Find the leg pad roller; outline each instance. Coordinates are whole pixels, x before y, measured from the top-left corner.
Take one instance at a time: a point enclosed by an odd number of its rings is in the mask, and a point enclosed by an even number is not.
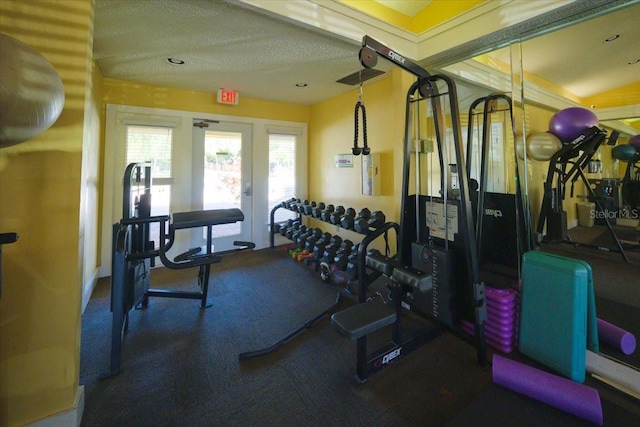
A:
[[[404,268],[396,267],[393,271],[391,278],[395,282],[409,286],[421,292],[427,292],[431,290],[433,283],[431,274],[419,272],[415,270],[411,270]]]

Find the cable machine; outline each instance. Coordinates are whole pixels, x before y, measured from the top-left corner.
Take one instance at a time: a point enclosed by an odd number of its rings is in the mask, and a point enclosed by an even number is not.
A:
[[[505,191],[491,191],[489,183],[493,130],[491,116],[496,113],[503,113],[504,117],[503,122],[506,132],[514,133],[512,99],[505,93],[492,93],[474,101],[469,108],[468,119],[467,156],[467,172],[472,188],[477,184],[478,194],[470,194],[474,210],[476,227],[475,232],[478,249],[480,277],[485,283],[498,288],[508,288],[512,281],[520,278],[522,255],[533,248],[532,225],[530,211],[522,192],[518,160],[515,147],[513,151],[515,168],[514,174],[515,192],[509,194],[507,182],[504,183]],[[480,168],[477,183],[472,179],[472,164],[474,156],[473,137],[477,116],[483,119],[478,127],[480,136],[479,147],[477,154]]]
[[[388,257],[374,250],[367,251],[368,243],[376,237],[374,233],[367,236],[360,245],[358,259],[360,275],[359,304],[332,315],[332,324],[343,335],[357,342],[357,380],[362,381],[437,336],[433,328],[426,327],[417,333],[407,330],[416,316],[435,326],[436,331],[458,329],[461,318],[468,318],[475,326],[475,344],[478,362],[483,365],[487,362],[484,335],[486,312],[484,286],[479,277],[477,248],[468,176],[462,141],[455,83],[446,75],[432,75],[416,64],[366,35],[360,53],[360,61],[364,67],[375,67],[379,55],[416,76],[417,80],[409,89],[406,98],[403,175],[400,224],[388,223],[380,230],[397,230],[397,255]],[[368,296],[369,285],[381,275],[386,277],[390,300]],[[392,339],[372,350],[371,345],[381,341],[372,334],[390,325]],[[425,133],[426,128],[434,131],[430,138]],[[429,187],[436,188],[435,192],[427,193]],[[431,159],[438,162],[427,167]],[[376,274],[362,274],[372,270]],[[452,150],[454,158],[448,159]]]

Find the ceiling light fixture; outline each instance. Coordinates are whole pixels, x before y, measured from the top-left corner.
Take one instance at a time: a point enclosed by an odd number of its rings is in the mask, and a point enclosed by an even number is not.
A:
[[[614,41],[621,37],[619,36],[621,35],[617,34],[609,37],[604,40],[605,43],[609,43]]]
[[[296,83],[296,85],[294,86],[301,88],[306,87],[309,85],[306,83]]]
[[[640,63],[640,59],[638,59],[628,62],[628,65],[632,65]]]
[[[165,59],[166,61],[167,62],[172,65],[184,65],[185,63],[185,61],[177,58],[169,57]]]

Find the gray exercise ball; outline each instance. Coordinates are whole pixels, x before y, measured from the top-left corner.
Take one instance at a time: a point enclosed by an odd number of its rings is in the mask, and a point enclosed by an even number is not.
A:
[[[539,133],[535,133],[527,137],[526,146],[527,154],[532,158],[539,161],[546,161],[550,160],[552,156],[562,148],[562,144],[559,138],[558,138],[553,134],[549,132],[543,132]]]
[[[38,52],[26,44],[4,34],[0,33],[0,148],[14,145],[33,138],[53,125],[60,115],[65,102],[64,87],[60,77],[49,61]]]

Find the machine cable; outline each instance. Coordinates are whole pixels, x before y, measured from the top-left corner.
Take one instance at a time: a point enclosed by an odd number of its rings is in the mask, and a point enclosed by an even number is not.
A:
[[[370,149],[367,142],[367,122],[365,106],[362,99],[363,97],[363,83],[361,77],[360,77],[358,92],[358,100],[355,105],[354,112],[354,144],[352,150],[352,154],[356,156],[361,155],[370,155]],[[358,145],[359,129],[359,112],[361,112],[363,129],[362,128],[363,142],[363,146],[361,149]],[[361,76],[361,70],[359,75]]]

